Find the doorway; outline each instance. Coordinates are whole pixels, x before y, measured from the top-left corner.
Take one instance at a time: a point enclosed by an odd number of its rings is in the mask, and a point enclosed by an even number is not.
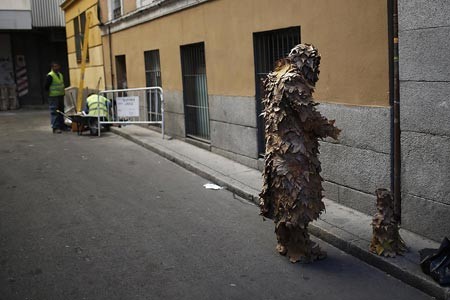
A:
[[[204,42],[182,46],[180,47],[181,55],[183,86],[183,93],[185,113],[186,136],[204,141],[209,143],[210,137],[210,129],[208,95],[206,72],[205,55]]]
[[[117,82],[116,82],[118,90],[119,89],[127,89],[128,87],[127,81],[126,60],[126,56],[124,55],[117,55],[119,56],[115,56],[116,70],[116,78]]]

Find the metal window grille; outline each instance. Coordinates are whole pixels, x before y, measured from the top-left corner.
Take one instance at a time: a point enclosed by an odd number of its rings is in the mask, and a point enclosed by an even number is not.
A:
[[[85,11],[78,16],[74,18],[74,26],[75,38],[76,54],[77,62],[81,64],[82,58],[82,51],[84,39],[84,35],[86,20],[86,16]],[[87,51],[86,61],[88,62],[89,60],[89,51]]]
[[[185,113],[186,136],[209,142],[210,139],[209,112],[205,57],[204,43],[198,43],[180,47],[183,83],[183,93]]]
[[[264,120],[262,116],[260,116],[263,109],[262,100],[264,93],[262,82],[268,74],[273,70],[274,64],[276,61],[287,56],[290,50],[296,45],[300,43],[300,26],[292,27],[268,31],[253,33],[255,69],[255,80],[257,117],[258,123],[258,148],[260,155],[263,155],[265,151],[264,126]]]
[[[145,65],[146,83],[146,87],[162,87],[161,76],[160,59],[159,50],[153,50],[149,51],[145,51],[144,54]],[[161,112],[160,99],[159,100],[160,94],[157,90],[151,90],[148,92],[152,94],[147,95],[147,103],[148,121],[160,121],[162,116]],[[155,124],[158,126],[160,124]]]
[[[118,18],[122,15],[121,0],[114,0],[113,6],[114,4],[113,13],[113,18]]]

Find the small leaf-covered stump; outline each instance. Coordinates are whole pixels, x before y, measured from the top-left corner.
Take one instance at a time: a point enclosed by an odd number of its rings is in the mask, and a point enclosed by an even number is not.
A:
[[[265,139],[266,143],[264,181],[260,199],[261,214],[265,217],[273,219],[275,223],[275,231],[278,241],[277,250],[280,254],[289,256],[291,262],[311,262],[326,256],[315,243],[310,240],[307,227],[310,222],[318,218],[325,208],[322,198],[322,179],[320,175],[321,167],[318,157],[319,151],[319,139],[330,137],[336,139],[340,131],[334,125],[334,121],[329,121],[318,112],[312,96],[315,85],[318,80],[320,56],[316,48],[308,44],[299,44],[291,50],[287,58],[278,61],[275,70],[269,74],[264,83],[265,91],[263,116],[265,121]]]
[[[399,227],[397,222],[394,217],[394,207],[392,195],[387,189],[376,189],[377,203],[377,212],[374,217],[372,222],[373,230],[373,235],[370,247],[370,251],[379,255],[383,255],[387,257],[394,257],[398,254],[401,255],[408,250],[399,233]]]

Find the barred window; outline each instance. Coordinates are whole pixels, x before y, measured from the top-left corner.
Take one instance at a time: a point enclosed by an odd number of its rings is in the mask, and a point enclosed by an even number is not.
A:
[[[144,54],[145,71],[146,79],[146,87],[162,87],[161,74],[160,59],[159,50],[152,50],[150,51],[145,51]],[[147,95],[147,103],[148,121],[161,121],[161,98],[159,93],[155,90],[151,90]],[[159,124],[155,126],[160,126]]]
[[[287,56],[292,48],[296,45],[300,43],[300,26],[292,27],[261,32],[257,32],[253,33],[254,52],[255,72],[255,88],[258,130],[258,151],[262,157],[265,150],[264,129],[264,120],[261,114],[263,109],[262,104],[262,98],[264,95],[262,81],[273,69],[276,61]]]
[[[74,31],[75,35],[74,36],[75,40],[76,58],[78,63],[82,63],[82,52],[84,39],[84,35],[86,22],[86,13],[84,12],[79,15],[79,16],[75,17],[74,22]],[[87,51],[86,62],[90,61],[89,60],[89,51]]]
[[[121,0],[113,0],[113,18],[119,18],[122,14],[122,5]]]

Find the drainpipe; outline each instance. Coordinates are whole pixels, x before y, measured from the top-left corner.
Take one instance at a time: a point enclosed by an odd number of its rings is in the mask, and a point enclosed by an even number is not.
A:
[[[391,112],[391,190],[393,191],[394,205],[394,218],[400,225],[401,221],[401,143],[400,136],[401,132],[400,127],[400,99],[399,64],[398,33],[398,0],[388,0],[388,24],[389,46],[389,89]]]

